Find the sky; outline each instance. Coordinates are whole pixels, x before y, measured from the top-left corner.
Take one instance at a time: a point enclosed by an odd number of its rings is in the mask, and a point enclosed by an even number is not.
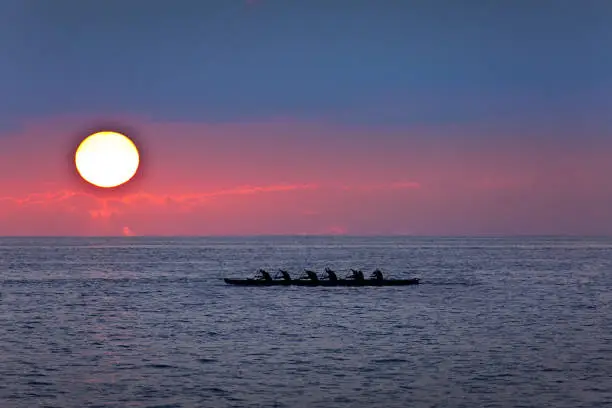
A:
[[[612,234],[612,5],[608,0],[475,1],[249,0],[148,0],[89,2],[76,0],[5,0],[0,3],[0,235],[257,235],[261,234],[438,235],[593,235]],[[75,171],[74,151],[81,139],[98,130],[118,130],[134,139],[143,159],[137,177],[118,189],[104,190],[86,184]]]

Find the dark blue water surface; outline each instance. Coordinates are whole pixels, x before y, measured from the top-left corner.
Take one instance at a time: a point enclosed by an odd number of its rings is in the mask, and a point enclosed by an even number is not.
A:
[[[277,237],[263,238],[0,238],[0,407],[409,407],[611,407],[612,399],[612,238],[415,238]],[[250,276],[258,267],[289,269],[296,276],[305,266],[322,271],[326,265],[343,272],[354,266],[368,272],[379,266],[392,277],[421,277],[421,286],[386,288],[231,287],[224,284],[221,278]]]

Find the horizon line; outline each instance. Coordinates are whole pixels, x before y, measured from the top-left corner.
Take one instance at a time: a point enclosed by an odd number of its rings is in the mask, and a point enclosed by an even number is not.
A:
[[[583,234],[565,233],[551,234],[541,233],[537,234],[531,233],[517,233],[513,234],[495,233],[467,234],[362,234],[301,234],[297,233],[294,234],[196,234],[148,235],[0,235],[0,239],[13,238],[252,238],[275,237],[314,237],[337,238],[384,238],[388,237],[399,238],[405,237],[406,238],[536,238],[540,237],[545,238],[585,238],[589,237],[596,238],[612,238],[612,234]]]

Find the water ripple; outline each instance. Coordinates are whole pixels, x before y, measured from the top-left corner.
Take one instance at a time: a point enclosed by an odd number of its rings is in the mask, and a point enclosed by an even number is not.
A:
[[[612,405],[612,365],[612,295],[612,239],[545,239],[345,238],[281,237],[249,239],[96,238],[92,239],[0,239],[0,407],[314,407],[507,407],[511,406],[600,407]],[[380,267],[396,276],[418,276],[424,283],[416,288],[240,288],[224,286],[222,277],[243,276],[262,266],[272,268],[281,265],[293,270],[331,266],[339,269]]]

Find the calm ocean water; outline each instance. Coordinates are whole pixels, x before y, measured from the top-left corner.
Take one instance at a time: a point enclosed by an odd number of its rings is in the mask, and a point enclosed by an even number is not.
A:
[[[612,407],[612,238],[413,238],[277,237],[273,238],[0,238],[0,407],[393,407]],[[423,285],[394,288],[251,288],[226,286],[221,278],[249,276],[259,267],[289,269],[294,276],[306,266],[322,271],[326,265],[342,271],[354,266],[370,271],[379,266],[392,277],[420,277]]]

